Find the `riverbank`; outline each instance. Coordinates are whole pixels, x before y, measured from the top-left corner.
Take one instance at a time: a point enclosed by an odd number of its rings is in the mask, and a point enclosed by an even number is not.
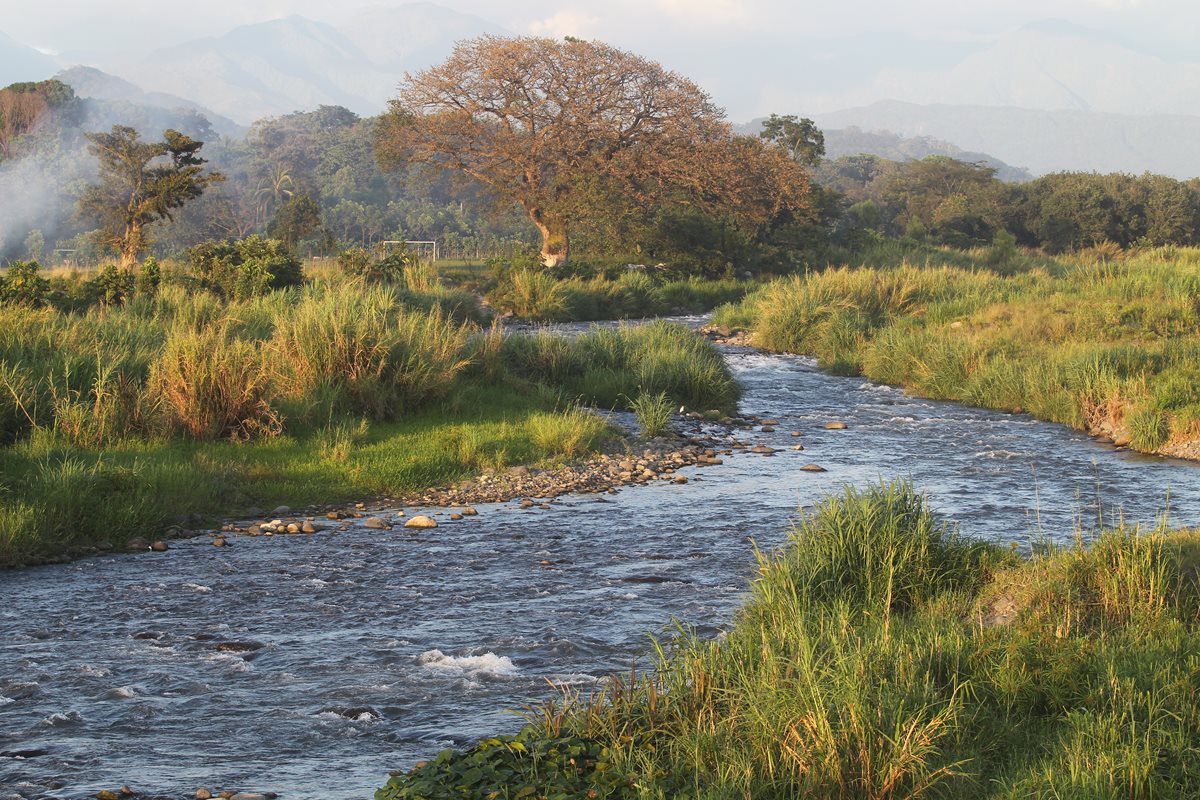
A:
[[[153,539],[205,525],[241,509],[307,506],[405,495],[490,470],[568,463],[596,450],[609,433],[603,420],[582,407],[625,408],[644,395],[721,415],[735,410],[740,391],[716,349],[683,326],[666,323],[588,332],[569,339],[544,333],[507,335],[499,328],[484,329],[440,294],[417,295],[383,287],[321,284],[231,303],[174,288],[118,306],[76,313],[8,306],[0,310],[0,500],[0,567],[54,561],[80,554],[124,549],[129,538]]]
[[[572,693],[529,711],[529,725],[517,735],[486,738],[467,750],[447,751],[392,779],[376,799],[519,795],[527,789],[544,796],[869,797],[1190,796],[1199,791],[1200,759],[1193,745],[1200,733],[1194,657],[1200,644],[1200,533],[1118,528],[1071,547],[1045,547],[1026,559],[1004,546],[961,537],[943,526],[908,484],[888,484],[831,496],[805,516],[783,551],[763,556],[748,600],[724,634],[710,641],[685,634],[659,645],[653,671],[614,680],[596,695]]]
[[[716,311],[713,325],[750,331],[750,342],[769,351],[809,354],[834,374],[857,374],[933,399],[952,400],[991,409],[1029,413],[1144,452],[1193,459],[1200,457],[1200,264],[1192,251],[1162,250],[1145,252],[1116,261],[1061,259],[1052,268],[1005,276],[982,270],[913,267],[843,269],[777,280],[737,304]]]

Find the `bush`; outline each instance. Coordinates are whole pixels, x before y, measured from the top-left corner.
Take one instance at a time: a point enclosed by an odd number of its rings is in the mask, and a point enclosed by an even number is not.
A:
[[[191,273],[206,288],[228,299],[238,300],[261,295],[271,290],[302,285],[304,280],[301,263],[281,241],[253,235],[234,242],[207,242],[189,249],[186,253]]]
[[[37,261],[16,261],[10,263],[0,278],[0,302],[35,307],[46,304],[49,288],[49,282],[39,274],[40,266]]]
[[[88,290],[97,300],[100,304],[108,306],[121,305],[134,294],[135,286],[135,278],[129,270],[119,269],[115,264],[109,263],[103,267],[89,283]]]
[[[360,247],[352,247],[340,253],[337,259],[338,266],[346,275],[364,280],[369,283],[405,283],[405,270],[415,263],[415,259],[407,250],[401,249],[385,253],[378,250],[373,251]]]
[[[157,259],[151,256],[146,258],[137,276],[136,283],[136,290],[137,294],[149,297],[153,297],[157,295],[161,282],[161,268]]]

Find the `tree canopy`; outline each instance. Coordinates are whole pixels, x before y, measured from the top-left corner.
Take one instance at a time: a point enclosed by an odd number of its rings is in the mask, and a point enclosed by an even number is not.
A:
[[[542,263],[553,268],[568,260],[570,225],[597,213],[628,213],[610,206],[619,200],[634,208],[675,203],[734,213],[752,225],[764,223],[780,212],[804,209],[808,182],[794,162],[750,137],[736,137],[720,111],[700,87],[656,63],[602,43],[532,37],[509,38],[486,36],[460,43],[445,63],[406,78],[378,130],[377,148],[382,163],[393,168],[416,162],[457,171],[490,188],[499,198],[519,204],[542,235]],[[597,209],[597,198],[603,198],[610,207]]]

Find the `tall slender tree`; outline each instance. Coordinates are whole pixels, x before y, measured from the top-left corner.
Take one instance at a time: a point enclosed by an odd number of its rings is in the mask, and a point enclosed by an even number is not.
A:
[[[131,127],[115,125],[110,133],[88,133],[89,149],[99,159],[100,183],[89,187],[80,198],[81,214],[98,222],[103,243],[118,253],[121,268],[135,267],[139,255],[150,243],[147,228],[158,220],[172,220],[174,211],[202,194],[210,185],[223,179],[222,174],[204,170],[205,160],[197,155],[204,144],[172,129],[164,131],[162,142],[144,142],[137,131]]]

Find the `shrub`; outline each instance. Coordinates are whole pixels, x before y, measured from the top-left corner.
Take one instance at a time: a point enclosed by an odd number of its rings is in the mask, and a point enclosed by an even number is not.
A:
[[[415,258],[405,249],[394,250],[386,252],[358,247],[352,247],[342,252],[337,259],[338,267],[346,274],[352,277],[359,278],[369,283],[402,283],[406,285],[405,276],[406,270],[415,263]]]
[[[136,290],[137,294],[149,297],[153,297],[157,295],[161,282],[161,268],[157,259],[151,256],[146,258],[137,276],[136,283]]]
[[[49,288],[49,282],[39,274],[40,266],[37,261],[16,261],[10,263],[0,278],[0,302],[35,307],[45,305]]]
[[[204,287],[229,299],[237,300],[260,295],[270,290],[302,285],[304,278],[301,264],[282,241],[253,235],[231,243],[217,241],[207,242],[189,249],[186,254],[192,275],[198,279]]]
[[[135,278],[129,270],[119,269],[112,263],[107,263],[89,283],[89,293],[96,297],[98,302],[107,306],[121,305],[133,295],[135,287]]]

